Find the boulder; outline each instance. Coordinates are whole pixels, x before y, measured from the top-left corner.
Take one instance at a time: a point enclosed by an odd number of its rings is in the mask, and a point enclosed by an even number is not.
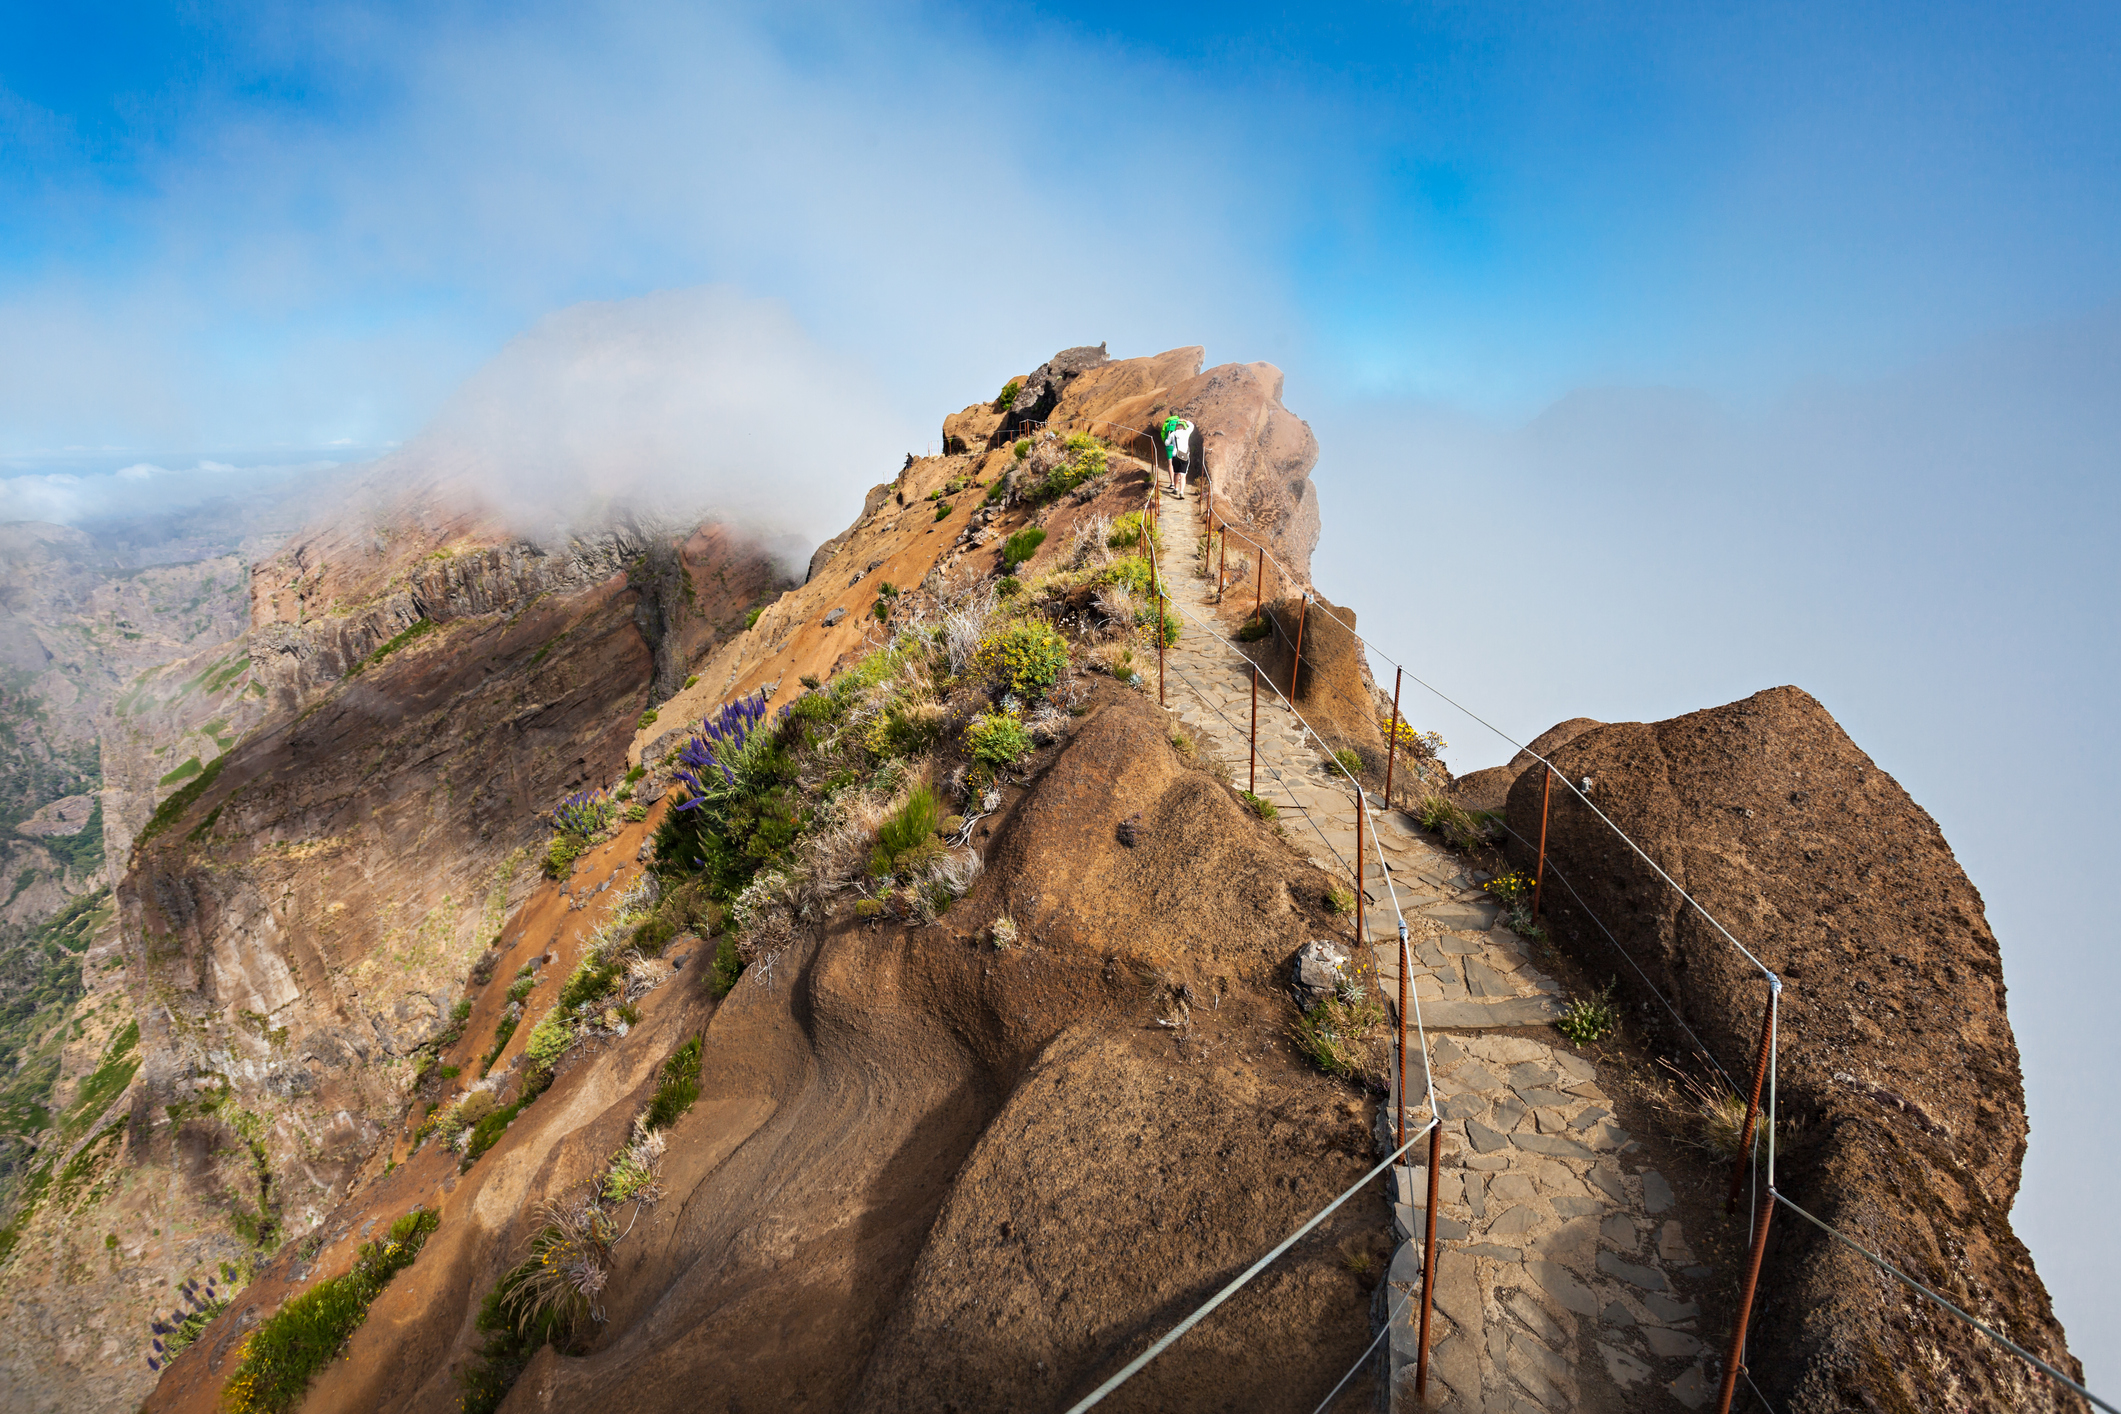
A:
[[[1005,414],[989,403],[976,403],[959,412],[945,417],[942,426],[943,450],[945,455],[988,451],[1005,419]]]
[[[1511,786],[1540,757],[1550,758],[1553,751],[1587,731],[1604,724],[1593,719],[1579,717],[1570,719],[1549,729],[1516,754],[1505,765],[1478,770],[1457,778],[1450,793],[1457,803],[1470,811],[1504,811]]]
[[[1063,350],[1024,378],[1016,398],[1004,418],[1003,426],[1011,432],[1023,421],[1047,421],[1071,384],[1084,374],[1110,362],[1105,343],[1097,346],[1079,346]]]
[[[1313,940],[1305,944],[1296,955],[1294,966],[1294,982],[1302,1008],[1307,1011],[1336,994],[1339,988],[1349,976],[1352,961],[1350,952],[1345,946],[1330,940]]]
[[[1556,748],[1549,758],[1652,858],[1786,983],[1779,1010],[1779,1185],[1790,1200],[1899,1263],[1914,1277],[1999,1325],[2036,1354],[2081,1379],[2040,1278],[2009,1222],[2028,1134],[2019,1059],[2008,1021],[1999,951],[1979,898],[1932,818],[1804,691],[1784,687],[1666,721],[1593,726]],[[2046,1378],[1784,1210],[1773,1224],[1753,1335],[1754,1375],[1775,1407],[1796,1411],[1953,1407],[2059,1411],[2080,1406]],[[1747,1080],[1769,992],[1761,973],[1574,794],[1555,789],[1548,824],[1549,875],[1545,915],[1554,938],[1599,974],[1633,978],[1603,935],[1609,929],[1728,1072]],[[1542,772],[1522,771],[1508,793],[1508,819],[1518,839],[1537,838]],[[1658,1030],[1662,1008],[1642,996],[1641,1026],[1683,1061],[1697,1066],[1684,1033]]]

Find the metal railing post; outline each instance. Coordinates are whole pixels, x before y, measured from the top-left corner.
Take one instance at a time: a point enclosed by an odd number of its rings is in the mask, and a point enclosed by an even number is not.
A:
[[[1769,1063],[1776,1008],[1782,983],[1779,978],[1770,974],[1770,994],[1765,1012],[1745,1119],[1741,1130],[1725,1212],[1735,1214],[1749,1163],[1760,1105],[1760,1098]]]
[[[1218,567],[1217,605],[1220,604],[1225,585],[1225,573],[1227,565],[1227,543],[1228,539],[1227,518],[1225,518],[1219,552]],[[1212,500],[1211,503],[1211,534],[1213,534],[1212,525]]]
[[[1262,545],[1258,550],[1258,561],[1255,578],[1255,618],[1260,614],[1263,594],[1264,580],[1264,550]]]
[[[1364,811],[1359,778],[1356,783],[1357,798],[1355,860],[1355,936],[1358,949],[1363,945],[1366,935],[1366,913],[1364,893]]]
[[[1395,685],[1390,732],[1388,736],[1388,762],[1385,789],[1385,809],[1392,808],[1392,788],[1397,751],[1397,727],[1399,723],[1399,704],[1404,668],[1395,670]]]
[[[1539,847],[1535,878],[1535,892],[1532,915],[1535,922],[1539,919],[1548,828],[1548,820],[1552,775],[1551,768],[1543,766],[1542,807]]]
[[[1251,683],[1251,717],[1250,740],[1248,751],[1248,794],[1256,795],[1256,772],[1259,668],[1254,664],[1250,677]]]
[[[1762,1194],[1731,1344],[1727,1357],[1716,1414],[1729,1414],[1735,1393],[1736,1383],[1743,1369],[1742,1360],[1746,1335],[1774,1205],[1773,1189]]]
[[[1404,1149],[1406,1145],[1406,1042],[1410,965],[1410,957],[1407,924],[1402,920],[1399,925],[1399,1001],[1397,1034],[1398,1050],[1397,1059],[1398,1081],[1395,1093],[1397,1098],[1397,1135],[1395,1148]]]
[[[1299,622],[1295,640],[1294,660],[1292,664],[1291,679],[1288,697],[1293,707],[1298,695],[1297,688],[1301,662],[1301,651],[1309,598],[1309,594],[1305,593],[1300,601]]]
[[[1416,1380],[1415,1389],[1418,1398],[1425,1398],[1429,1361],[1429,1342],[1435,1271],[1439,1256],[1436,1244],[1436,1220],[1441,1152],[1441,1127],[1433,1113],[1430,1135],[1427,1204],[1426,1212]]]
[[[1159,705],[1165,705],[1165,657],[1166,619],[1165,596],[1159,587],[1157,621],[1155,627],[1158,644],[1159,682]]]

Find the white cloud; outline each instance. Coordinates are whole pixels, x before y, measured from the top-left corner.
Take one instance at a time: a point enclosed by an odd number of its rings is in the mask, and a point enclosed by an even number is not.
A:
[[[617,514],[686,521],[710,513],[768,537],[801,539],[805,548],[843,528],[863,488],[892,476],[921,430],[895,416],[869,370],[813,340],[783,305],[722,286],[572,306],[538,323],[464,383],[425,432],[392,459],[410,475],[438,476],[468,484],[527,534],[597,524]]]

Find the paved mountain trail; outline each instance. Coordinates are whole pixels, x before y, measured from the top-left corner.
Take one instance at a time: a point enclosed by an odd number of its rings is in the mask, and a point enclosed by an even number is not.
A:
[[[1428,1404],[1413,1395],[1427,1167],[1395,1167],[1388,1188],[1397,1247],[1388,1274],[1392,1407],[1486,1413],[1703,1407],[1715,1392],[1695,1293],[1712,1277],[1689,1251],[1667,1178],[1641,1164],[1640,1147],[1614,1120],[1593,1064],[1570,1051],[1546,1025],[1562,1011],[1560,987],[1530,964],[1531,947],[1509,929],[1461,861],[1372,794],[1365,832],[1366,926],[1385,1003],[1396,1012],[1399,990],[1396,898],[1409,926],[1410,974],[1419,1018],[1427,1030],[1444,1133]],[[1166,701],[1195,739],[1247,781],[1252,665],[1220,640],[1214,585],[1174,553],[1166,587],[1185,624],[1164,662]],[[1259,685],[1257,794],[1276,805],[1288,836],[1323,868],[1351,881],[1357,836],[1354,789],[1264,681]],[[1426,1082],[1410,1032],[1408,1130],[1426,1120]],[[1165,496],[1170,542],[1191,540],[1192,522]],[[1388,1153],[1396,1098],[1379,1110],[1379,1145]],[[1144,663],[1144,689],[1154,693],[1156,665]]]

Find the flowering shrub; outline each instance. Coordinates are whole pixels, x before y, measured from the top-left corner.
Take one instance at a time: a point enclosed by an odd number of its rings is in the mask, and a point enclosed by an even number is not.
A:
[[[998,770],[1012,767],[1033,749],[1034,743],[1029,732],[1018,718],[1006,712],[993,712],[976,716],[965,732],[964,741],[967,751],[978,763]]]
[[[974,661],[981,671],[997,679],[1004,689],[1029,697],[1044,692],[1057,682],[1068,661],[1067,643],[1050,624],[1034,619],[1013,624],[983,639]]]
[[[1534,892],[1534,880],[1519,870],[1513,870],[1486,882],[1482,888],[1506,908],[1513,910],[1529,906]]]
[[[1402,717],[1395,727],[1391,713],[1380,713],[1378,719],[1379,729],[1394,747],[1417,758],[1436,758],[1449,744],[1437,732],[1418,732]]]
[[[558,832],[586,840],[598,834],[616,818],[617,806],[604,790],[578,792],[567,797],[553,810],[554,827]]]

